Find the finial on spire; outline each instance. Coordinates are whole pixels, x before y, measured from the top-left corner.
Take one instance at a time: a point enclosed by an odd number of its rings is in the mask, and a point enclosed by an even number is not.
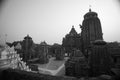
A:
[[[74,25],[72,25],[72,28],[74,28]]]
[[[89,5],[89,12],[91,12],[91,5]]]
[[[29,36],[29,34],[26,35]]]

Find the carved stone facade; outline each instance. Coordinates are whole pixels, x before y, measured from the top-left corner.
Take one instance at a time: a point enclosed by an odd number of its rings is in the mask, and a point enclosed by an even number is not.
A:
[[[34,43],[33,42],[32,38],[28,35],[25,37],[24,38],[24,39],[22,43],[23,54],[22,55],[24,61],[29,61],[27,60],[32,59],[35,53],[34,49],[33,48]]]
[[[71,56],[70,55],[70,59],[67,60],[65,64],[65,75],[67,76],[71,76],[78,77],[79,78],[85,76],[83,77],[88,76],[88,65],[85,57],[80,50],[74,50]]]
[[[40,43],[39,48],[39,63],[43,63],[41,64],[48,63],[49,62],[48,55],[48,44],[44,41]]]
[[[80,25],[81,29],[81,35],[77,34],[73,26],[69,34],[67,34],[63,40],[63,48],[64,46],[68,53],[70,49],[72,53],[71,55],[70,53],[70,58],[66,63],[65,68],[66,66],[66,75],[73,76],[77,76],[75,77],[82,76],[98,76],[102,74],[108,74],[112,72],[110,72],[111,64],[111,57],[106,45],[106,44],[103,40],[103,35],[101,25],[101,23],[96,12],[91,11],[91,9],[89,9],[89,12],[84,15],[84,19],[82,23],[82,25]],[[76,55],[77,53],[76,49],[80,50],[84,57],[79,57],[79,55]],[[76,40],[77,39],[79,40]],[[78,44],[75,44],[76,43]],[[96,44],[93,44],[94,43]],[[79,53],[80,55],[80,52]]]
[[[103,35],[101,25],[100,19],[98,18],[98,14],[95,12],[91,11],[91,9],[89,9],[89,12],[84,15],[84,19],[82,23],[82,25],[80,25],[81,30],[81,34],[78,34],[75,29],[74,26],[73,26],[71,30],[63,39],[62,45],[65,49],[67,53],[72,52],[70,51],[74,48],[79,49],[85,54],[88,48],[90,47],[91,43],[95,41],[96,40],[103,40]]]
[[[96,40],[93,44],[93,46],[91,46],[91,54],[89,54],[89,60],[90,68],[90,72],[91,76],[98,76],[104,74],[110,75],[111,73],[111,64],[112,60],[111,62],[111,56],[108,50],[108,47],[106,42],[101,40]]]
[[[103,36],[101,35],[103,35],[101,25],[101,23],[98,17],[98,14],[95,12],[91,11],[91,9],[89,9],[89,12],[84,15],[84,19],[82,23],[81,29],[82,33],[81,31],[82,44],[83,50],[84,52],[91,44],[93,42],[96,40],[103,40]]]
[[[65,52],[70,53],[71,53],[71,52],[73,48],[80,49],[81,49],[81,39],[80,34],[77,33],[73,25],[72,28],[70,32],[68,32],[70,33],[66,35],[63,39],[62,45],[65,49]]]

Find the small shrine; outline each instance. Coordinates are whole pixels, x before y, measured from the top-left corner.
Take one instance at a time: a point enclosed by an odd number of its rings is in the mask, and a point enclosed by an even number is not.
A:
[[[80,77],[83,76],[88,76],[88,69],[89,67],[87,63],[86,59],[80,50],[74,50],[71,56],[70,55],[70,60],[69,58],[67,62],[66,60],[65,67],[65,72],[66,76]]]
[[[40,56],[39,57],[40,63],[48,63],[49,59],[48,58],[48,46],[46,42],[44,40],[42,43],[41,41],[39,48],[40,46],[40,54],[39,52]]]

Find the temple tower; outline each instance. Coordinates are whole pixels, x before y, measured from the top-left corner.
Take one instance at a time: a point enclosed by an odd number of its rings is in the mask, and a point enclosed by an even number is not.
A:
[[[24,39],[22,43],[23,54],[22,54],[24,62],[25,61],[26,61],[30,59],[31,59],[33,52],[32,53],[33,42],[32,38],[28,35],[25,37],[24,38]]]
[[[98,14],[95,12],[91,11],[91,9],[89,9],[89,12],[84,15],[84,19],[81,26],[80,25],[81,31],[82,29],[81,35],[83,46],[83,51],[84,51],[90,46],[93,41],[98,40],[103,40],[103,35],[101,25],[101,23],[98,17]]]
[[[81,38],[80,34],[77,33],[74,27],[73,25],[69,33],[65,35],[64,39],[63,37],[62,45],[65,49],[65,52],[70,53],[73,51],[71,50],[75,48],[80,50],[81,48]]]

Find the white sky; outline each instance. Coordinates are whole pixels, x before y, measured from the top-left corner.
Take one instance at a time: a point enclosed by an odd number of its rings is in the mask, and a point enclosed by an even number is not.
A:
[[[0,40],[1,42],[5,41],[5,34],[7,34],[7,41],[10,42],[22,40],[28,34],[30,35],[35,43],[40,43],[40,42],[45,40],[48,44],[59,43],[61,44],[62,43],[62,39],[71,29],[72,25],[74,25],[77,32],[80,33],[81,31],[79,27],[79,24],[82,24],[83,18],[83,16],[87,13],[89,9],[89,5],[92,5],[92,11],[94,11],[98,13],[98,16],[101,21],[102,28],[103,32],[103,36],[105,41],[110,41],[108,42],[115,41],[119,41],[120,43],[120,36],[119,38],[120,32],[120,5],[118,1],[119,0],[7,0],[2,6],[0,12]]]

